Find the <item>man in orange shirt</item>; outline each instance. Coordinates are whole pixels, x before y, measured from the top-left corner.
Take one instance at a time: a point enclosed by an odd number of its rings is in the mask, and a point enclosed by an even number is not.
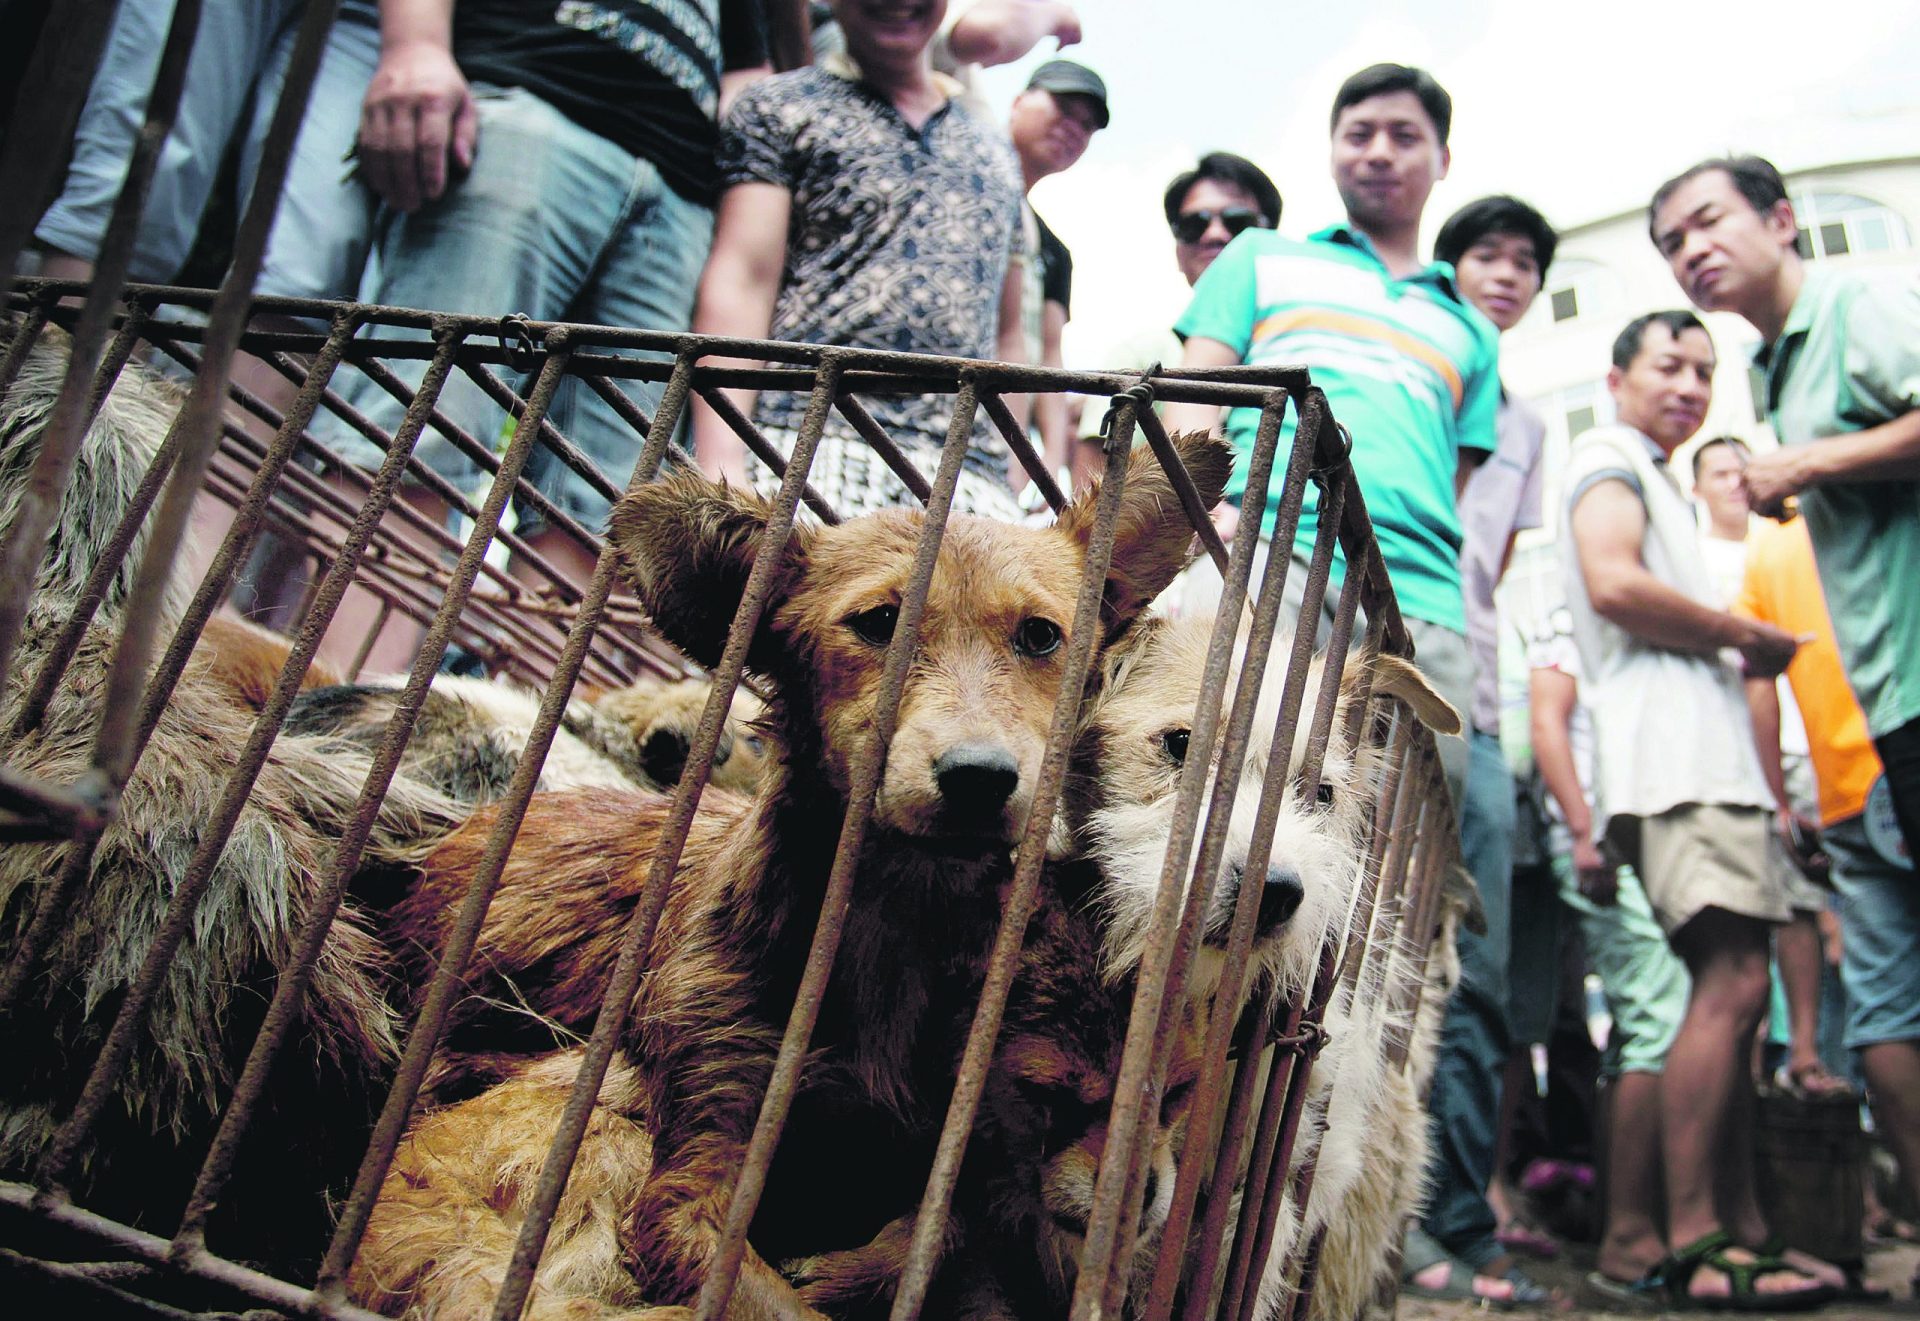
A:
[[[1920,884],[1895,823],[1883,768],[1867,732],[1866,719],[1848,684],[1816,570],[1813,548],[1803,519],[1757,526],[1750,539],[1743,585],[1736,612],[1773,625],[1803,640],[1785,674],[1804,718],[1817,784],[1823,839],[1838,897],[1843,949],[1841,973],[1849,1001],[1845,1043],[1860,1055],[1878,1125],[1889,1141],[1911,1194],[1920,1197]],[[1780,770],[1777,693],[1771,678],[1746,683],[1762,765],[1777,800],[1778,827],[1785,833],[1794,819]]]

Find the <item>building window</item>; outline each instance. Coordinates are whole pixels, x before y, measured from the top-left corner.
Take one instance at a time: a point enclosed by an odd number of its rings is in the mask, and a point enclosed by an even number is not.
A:
[[[1595,407],[1590,404],[1582,404],[1570,408],[1567,413],[1567,427],[1569,438],[1575,438],[1596,425],[1597,415]]]
[[[1900,215],[1884,205],[1859,195],[1805,190],[1792,195],[1798,225],[1798,248],[1805,259],[1820,259],[1860,253],[1903,251],[1912,246],[1908,227]]]
[[[1619,284],[1612,272],[1597,262],[1580,258],[1563,258],[1556,261],[1549,272],[1544,301],[1549,310],[1552,323],[1557,325],[1579,318],[1612,313],[1621,301]]]

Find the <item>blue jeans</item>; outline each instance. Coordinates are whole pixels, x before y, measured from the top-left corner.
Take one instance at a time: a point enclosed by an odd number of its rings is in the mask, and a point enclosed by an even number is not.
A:
[[[255,110],[241,155],[243,196],[251,189],[269,121],[284,80],[301,8],[297,0],[208,0],[202,11],[178,113],[162,151],[135,244],[131,275],[137,281],[170,283],[187,259],[225,155],[252,97]],[[349,296],[358,282],[370,239],[372,198],[362,184],[347,180],[343,159],[353,142],[364,95],[378,58],[379,38],[373,0],[344,0],[329,39],[299,135],[257,290],[268,295],[337,298]],[[36,226],[36,239],[63,253],[96,262],[143,118],[174,7],[170,0],[120,4],[76,131],[73,155],[62,193]]]
[[[1477,1269],[1503,1252],[1494,1237],[1496,1219],[1486,1200],[1496,1146],[1502,1072],[1511,1047],[1506,1016],[1514,807],[1511,777],[1496,736],[1475,730],[1471,735],[1461,826],[1462,856],[1479,889],[1488,924],[1484,936],[1461,930],[1457,940],[1463,975],[1444,1017],[1440,1050],[1428,1105],[1434,1152],[1428,1171],[1431,1190],[1423,1220],[1425,1230],[1449,1252]]]
[[[1847,999],[1846,1046],[1852,1049],[1889,1042],[1920,1041],[1920,878],[1884,860],[1869,844],[1861,818],[1856,816],[1827,827],[1822,837],[1830,857],[1842,937],[1841,976]]]
[[[653,165],[578,125],[525,89],[475,86],[480,127],[472,172],[441,198],[410,215],[383,211],[362,299],[392,305],[495,316],[521,311],[536,320],[564,320],[682,332],[689,324],[694,291],[711,242],[712,210],[675,194]],[[568,379],[556,395],[547,418],[618,487],[629,477],[644,439],[583,383]],[[591,529],[605,520],[607,501],[540,446],[529,457],[527,475],[546,498]],[[441,411],[484,445],[499,439],[507,419],[505,413],[461,372],[454,372],[439,400]],[[482,470],[429,427],[416,451],[437,473],[464,489],[479,483]],[[347,400],[390,433],[398,427],[404,410],[391,396],[356,375],[346,385]],[[362,438],[329,432],[343,456],[364,466],[376,466],[382,455]],[[621,381],[618,386],[649,413],[663,388],[653,383]],[[410,387],[424,377],[424,362],[389,363]],[[414,333],[382,326],[378,336],[391,339]],[[521,528],[528,531],[531,511],[522,510]],[[530,379],[516,382],[524,396]]]

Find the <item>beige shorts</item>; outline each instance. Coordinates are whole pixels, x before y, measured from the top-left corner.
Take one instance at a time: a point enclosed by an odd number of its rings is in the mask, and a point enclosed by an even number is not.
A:
[[[1669,937],[1709,906],[1774,924],[1788,921],[1791,909],[1783,889],[1772,845],[1772,812],[1756,807],[1690,804],[1650,817],[1615,816],[1608,825],[1608,840],[1640,876],[1657,919]]]
[[[1829,893],[1807,878],[1796,863],[1776,830],[1771,835],[1773,846],[1770,853],[1783,897],[1793,912],[1816,914],[1827,910]]]

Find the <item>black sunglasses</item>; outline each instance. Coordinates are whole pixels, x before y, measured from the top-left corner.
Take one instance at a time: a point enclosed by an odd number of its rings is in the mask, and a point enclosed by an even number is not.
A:
[[[1272,223],[1260,212],[1251,208],[1233,206],[1216,210],[1196,210],[1178,215],[1171,226],[1174,235],[1181,243],[1198,243],[1216,217],[1230,236],[1235,236],[1252,227],[1270,228]]]

